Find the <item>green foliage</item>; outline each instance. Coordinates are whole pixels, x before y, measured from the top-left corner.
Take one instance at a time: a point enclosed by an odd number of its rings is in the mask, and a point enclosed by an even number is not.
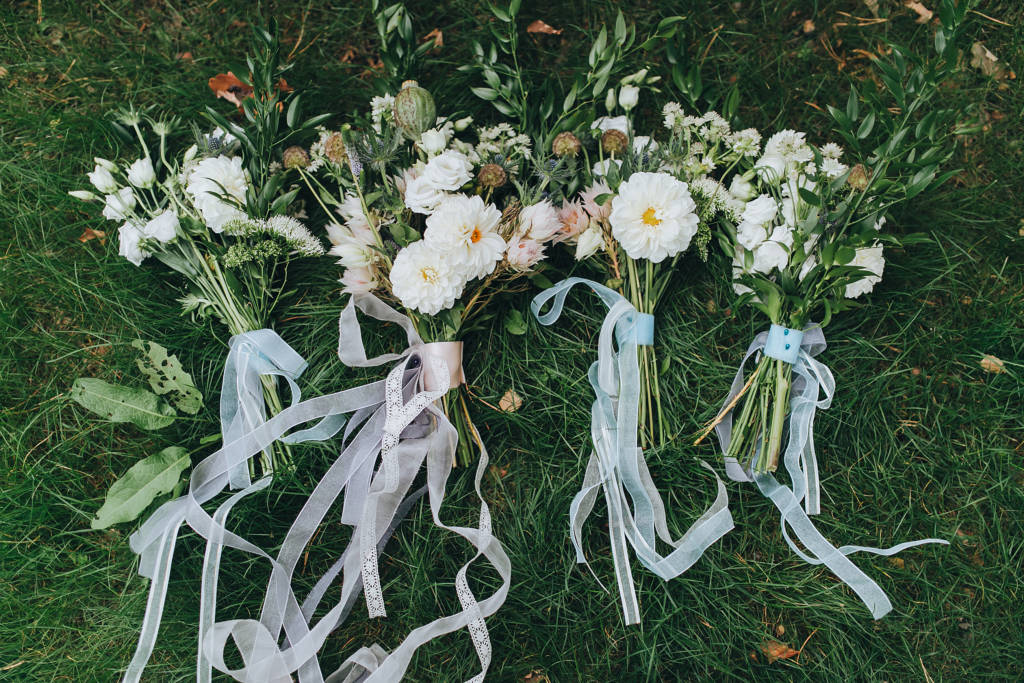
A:
[[[133,521],[152,504],[156,497],[172,491],[178,483],[184,470],[190,465],[190,456],[184,448],[172,446],[139,461],[111,486],[107,493],[103,504],[90,524],[91,528],[95,530],[107,528],[115,524]]]
[[[147,378],[153,391],[160,396],[169,394],[168,399],[178,410],[190,415],[196,415],[202,407],[203,396],[196,387],[190,374],[185,371],[176,356],[168,354],[166,348],[152,341],[146,342],[137,340],[132,343],[133,347],[145,353],[145,357],[136,360],[137,367]]]
[[[154,393],[144,389],[114,385],[96,378],[79,378],[74,381],[69,395],[71,399],[88,410],[111,422],[120,423],[130,423],[142,429],[149,430],[163,429],[175,421],[176,414],[174,409]]]

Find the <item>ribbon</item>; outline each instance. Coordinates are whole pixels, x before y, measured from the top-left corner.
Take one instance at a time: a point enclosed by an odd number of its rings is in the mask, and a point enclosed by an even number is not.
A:
[[[580,278],[569,278],[536,296],[531,304],[533,313],[542,324],[550,325],[560,317],[568,291],[577,284],[589,286],[609,309],[601,328],[598,344],[598,360],[592,364],[588,376],[596,396],[592,409],[591,433],[594,449],[588,463],[582,487],[570,505],[570,536],[575,549],[577,562],[588,565],[582,546],[582,527],[594,506],[600,488],[607,503],[612,558],[626,624],[640,623],[639,608],[627,548],[632,547],[641,563],[666,582],[688,570],[711,545],[733,528],[725,485],[710,466],[702,460],[701,465],[715,475],[718,493],[713,503],[682,537],[673,539],[667,525],[665,506],[651,476],[641,449],[637,445],[640,380],[637,345],[653,341],[653,317],[639,312],[618,293],[592,281]],[[656,549],[656,537],[674,548],[668,555],[661,555]],[[539,311],[552,299],[551,309],[543,315]]]
[[[788,440],[783,460],[793,488],[780,484],[771,473],[753,472],[743,468],[735,458],[724,457],[727,476],[734,481],[755,483],[764,496],[770,499],[779,510],[782,535],[793,552],[806,562],[813,565],[823,564],[858,595],[877,621],[891,611],[892,605],[882,588],[849,560],[848,555],[858,552],[889,556],[915,546],[932,543],[948,545],[948,541],[932,538],[902,543],[885,549],[862,546],[833,547],[816,528],[809,517],[820,513],[820,483],[813,437],[813,423],[817,408],[826,409],[831,405],[836,385],[831,370],[815,358],[827,347],[821,327],[813,323],[802,330],[799,346],[792,372],[790,407],[788,418]],[[786,328],[774,329],[758,334],[748,348],[735,377],[723,407],[730,405],[745,385],[744,369],[748,360],[760,353],[776,357],[766,345],[774,345],[772,337]],[[732,429],[732,411],[715,427],[723,454],[728,452]],[[790,535],[789,528],[810,554],[804,552]]]
[[[242,434],[194,468],[188,494],[161,507],[132,537],[132,548],[141,555],[140,573],[153,578],[140,644],[124,680],[138,680],[155,643],[177,531],[186,522],[207,540],[202,586],[197,681],[210,681],[213,668],[246,682],[289,681],[297,671],[300,683],[349,680],[369,674],[368,681],[401,679],[417,647],[434,638],[468,626],[481,666],[480,681],[491,660],[491,645],[483,619],[497,611],[507,596],[511,571],[508,555],[491,533],[490,514],[479,489],[488,458],[482,450],[474,485],[481,504],[479,528],[452,527],[441,522],[439,513],[457,439],[456,430],[433,403],[448,390],[451,379],[462,375],[445,367],[450,349],[435,350],[421,341],[410,320],[370,295],[353,298],[341,316],[340,358],[349,365],[368,366],[400,360],[385,380],[301,402],[296,398],[288,409]],[[316,656],[326,639],[346,619],[363,587],[371,615],[384,615],[376,557],[399,522],[425,490],[428,494],[435,524],[465,537],[477,550],[477,555],[459,570],[455,585],[463,610],[415,630],[390,654],[376,646],[359,650],[325,680]],[[224,522],[231,507],[242,498],[271,484],[268,476],[232,495],[211,518],[200,506],[223,490],[231,473],[279,439],[289,442],[333,437],[347,413],[353,414],[342,439],[343,449],[299,512],[275,558],[225,528]],[[225,545],[268,560],[273,568],[259,618],[216,622],[216,594],[220,555]],[[294,569],[319,525],[344,491],[342,522],[355,527],[348,547],[300,604],[291,586]],[[410,346],[404,353],[366,358],[355,308],[379,319],[398,323],[406,330]],[[465,581],[467,568],[482,554],[494,565],[503,581],[497,592],[479,603]],[[342,575],[341,598],[319,621],[312,618],[337,576]],[[233,670],[224,661],[229,638],[239,650],[244,666]],[[427,462],[427,487],[413,494],[407,493],[422,463]],[[423,391],[426,364],[439,385]],[[316,427],[284,436],[289,429],[320,418]],[[373,473],[377,454],[382,456],[380,469]],[[238,409],[231,414],[255,415]]]

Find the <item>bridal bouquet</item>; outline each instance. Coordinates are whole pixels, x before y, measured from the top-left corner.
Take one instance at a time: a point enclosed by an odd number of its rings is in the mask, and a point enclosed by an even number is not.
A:
[[[553,205],[532,188],[529,170],[530,141],[506,124],[476,130],[476,143],[460,139],[472,122],[437,116],[433,97],[414,82],[406,82],[396,95],[374,98],[366,125],[335,132],[324,130],[320,138],[293,168],[307,184],[328,218],[327,235],[333,245],[329,253],[338,257],[344,291],[353,296],[373,295],[404,309],[425,342],[446,344],[452,391],[443,398],[443,410],[459,431],[459,464],[470,462],[470,443],[481,444],[469,414],[466,383],[462,368],[462,345],[465,335],[495,315],[490,304],[497,295],[522,290],[546,256],[546,246],[559,237],[562,225]]]
[[[281,192],[284,178],[275,171],[275,148],[291,137],[316,125],[316,120],[298,121],[295,115],[297,99],[274,86],[283,70],[276,62],[276,43],[268,36],[251,78],[255,95],[242,103],[250,123],[244,127],[217,116],[223,125],[204,135],[194,123],[190,128],[194,143],[182,152],[173,152],[173,145],[185,128],[176,117],[156,118],[130,107],[115,113],[116,129],[138,144],[139,158],[120,164],[98,157],[88,178],[99,195],[91,191],[72,191],[77,198],[103,204],[102,217],[121,224],[118,230],[119,254],[138,267],[151,257],[184,279],[188,291],[179,299],[183,313],[195,319],[212,318],[224,325],[233,338],[266,327],[284,290],[288,264],[299,258],[323,256],[325,247],[299,220],[285,214],[296,192]],[[289,465],[287,447],[276,447],[250,464],[251,474],[268,473]],[[263,399],[272,414],[281,411],[282,404],[274,377],[261,378]],[[289,103],[287,123],[280,112]],[[250,427],[255,426],[253,416],[244,418]],[[251,409],[263,414],[262,404]]]

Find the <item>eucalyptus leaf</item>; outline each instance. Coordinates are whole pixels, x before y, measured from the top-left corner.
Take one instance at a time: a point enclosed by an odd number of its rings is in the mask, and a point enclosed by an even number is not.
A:
[[[172,491],[181,479],[181,474],[190,464],[189,454],[183,447],[171,446],[138,462],[111,486],[107,493],[103,504],[90,524],[92,529],[104,529],[116,524],[134,520],[150,505],[157,496]]]
[[[190,415],[195,415],[202,408],[203,395],[196,387],[191,375],[183,369],[179,360],[173,355],[169,355],[164,347],[151,341],[147,342],[136,340],[131,345],[146,354],[145,358],[137,359],[136,363],[140,370],[147,378],[153,391],[160,396],[170,394],[167,398],[176,408]]]
[[[175,419],[176,414],[173,408],[155,394],[147,390],[110,384],[102,380],[93,378],[77,378],[73,384],[70,394],[71,398],[85,408],[112,422],[119,423],[129,422],[143,429],[154,430],[163,428],[171,424]]]

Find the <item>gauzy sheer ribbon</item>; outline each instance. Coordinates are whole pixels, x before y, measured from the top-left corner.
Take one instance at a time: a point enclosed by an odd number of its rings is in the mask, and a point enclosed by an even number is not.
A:
[[[447,526],[440,521],[439,512],[455,448],[456,430],[432,403],[447,391],[453,378],[461,378],[461,367],[449,371],[445,359],[452,359],[452,346],[423,344],[408,319],[371,296],[353,299],[342,315],[339,354],[348,365],[370,366],[400,360],[385,380],[298,403],[253,428],[208,457],[193,470],[187,495],[164,504],[132,537],[132,548],[141,555],[140,573],[153,579],[139,647],[124,680],[138,680],[155,643],[177,531],[186,522],[208,541],[202,576],[198,681],[210,681],[213,667],[247,683],[290,680],[294,671],[302,682],[340,681],[368,675],[368,680],[391,681],[402,677],[416,648],[434,638],[467,626],[483,670],[474,680],[481,680],[492,654],[484,618],[496,612],[507,596],[511,571],[508,555],[491,533],[489,512],[482,498],[479,528]],[[427,464],[427,490],[435,523],[468,539],[478,553],[458,571],[455,588],[463,610],[416,629],[390,655],[378,647],[362,648],[325,680],[316,653],[349,613],[365,583],[370,614],[383,614],[376,555],[421,491],[406,495],[424,459]],[[241,498],[268,486],[271,478],[265,477],[231,496],[212,517],[200,507],[227,487],[229,473],[279,439],[291,442],[332,437],[346,413],[354,413],[343,438],[343,450],[307,500],[288,533],[276,558],[225,528],[226,514]],[[241,619],[216,623],[216,596],[220,557],[224,545],[268,560],[273,568],[259,620]],[[345,495],[341,521],[355,527],[348,547],[300,604],[291,586],[293,573],[303,551],[343,490]],[[403,325],[410,339],[406,352],[366,359],[355,314],[356,306],[371,316]],[[503,580],[496,593],[478,603],[468,586],[466,570],[480,554],[490,560]],[[342,577],[341,600],[314,624],[314,614],[339,573]],[[224,662],[228,638],[233,639],[245,665],[233,670]],[[474,483],[478,497],[488,457],[482,452]],[[314,428],[284,436],[290,428],[322,418]],[[423,392],[425,366],[431,368],[434,386]],[[373,474],[377,452],[382,454],[381,467]]]
[[[764,496],[771,499],[781,513],[780,523],[782,534],[790,548],[804,561],[813,565],[823,564],[858,595],[876,619],[883,618],[893,607],[881,587],[850,561],[848,555],[859,552],[890,556],[912,547],[930,543],[949,544],[945,540],[931,538],[903,543],[884,549],[861,546],[833,547],[815,527],[809,516],[820,513],[820,485],[813,436],[813,424],[816,410],[830,407],[835,388],[835,380],[829,368],[814,358],[826,349],[825,337],[819,326],[812,324],[804,329],[799,351],[792,369],[790,408],[788,420],[788,440],[783,458],[784,465],[792,483],[792,488],[780,484],[771,473],[761,473],[745,470],[735,458],[725,458],[726,472],[730,479],[741,482],[755,482]],[[764,351],[770,335],[767,331],[756,335],[741,363],[724,406],[730,405],[745,385],[744,369],[748,360]],[[731,439],[732,411],[715,427],[722,451],[726,454]],[[810,554],[804,552],[790,535],[789,528]]]
[[[733,528],[725,484],[706,462],[700,463],[717,478],[717,497],[710,507],[680,539],[673,539],[668,529],[664,503],[653,481],[637,439],[640,381],[637,347],[639,343],[650,343],[651,320],[640,313],[618,293],[599,284],[582,278],[570,278],[536,296],[532,303],[532,312],[543,325],[550,325],[559,318],[570,289],[579,283],[590,287],[609,309],[601,328],[598,345],[598,360],[590,367],[589,378],[596,395],[592,410],[592,437],[594,450],[589,460],[582,488],[570,505],[570,533],[579,563],[588,564],[582,548],[582,526],[593,509],[599,489],[603,489],[607,505],[612,556],[626,624],[640,623],[639,608],[626,544],[632,547],[641,563],[662,579],[668,581],[689,569],[712,544]],[[656,536],[674,548],[664,557],[656,549]],[[546,314],[539,311],[553,298],[551,309]]]

